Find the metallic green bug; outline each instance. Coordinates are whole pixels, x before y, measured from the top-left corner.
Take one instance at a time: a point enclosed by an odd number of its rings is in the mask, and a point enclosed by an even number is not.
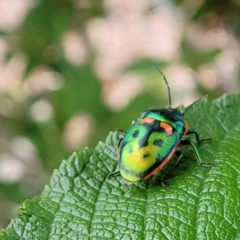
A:
[[[186,111],[182,112],[177,109],[171,108],[171,99],[170,88],[164,75],[158,70],[163,77],[168,90],[169,103],[169,107],[165,109],[154,109],[143,112],[140,116],[130,127],[124,134],[124,137],[119,141],[118,157],[120,171],[109,175],[115,175],[120,174],[126,182],[136,182],[142,179],[147,179],[159,172],[171,159],[173,155],[179,156],[174,165],[169,169],[162,179],[162,183],[164,184],[164,179],[175,166],[183,156],[179,148],[184,145],[190,145],[194,151],[197,161],[200,166],[214,166],[214,163],[204,163],[201,158],[195,145],[192,141],[184,138],[184,136],[191,134],[195,134],[196,141],[199,145],[202,142],[211,139],[202,139],[201,141],[197,132],[188,128],[188,124],[184,119],[184,115]],[[186,110],[198,101],[198,99],[186,109]]]

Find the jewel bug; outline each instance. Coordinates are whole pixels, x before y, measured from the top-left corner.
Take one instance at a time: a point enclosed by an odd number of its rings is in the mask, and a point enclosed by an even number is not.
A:
[[[165,185],[164,180],[166,177],[177,164],[183,156],[180,149],[181,146],[187,145],[191,146],[196,158],[198,165],[206,167],[215,165],[212,163],[207,163],[203,162],[196,147],[194,142],[188,139],[184,139],[186,135],[194,134],[197,144],[200,144],[211,139],[200,139],[199,134],[194,130],[189,129],[187,122],[184,119],[184,115],[188,109],[194,105],[199,99],[194,102],[184,111],[179,110],[171,107],[171,97],[170,88],[164,74],[158,69],[157,69],[162,76],[167,87],[168,95],[169,107],[165,109],[153,109],[145,111],[141,114],[137,120],[133,122],[129,129],[125,132],[123,132],[124,136],[119,142],[118,153],[119,171],[110,174],[109,176],[117,175],[120,174],[125,181],[129,183],[136,182],[142,179],[148,179],[162,170],[165,165],[171,160],[174,155],[178,157],[176,161],[162,178],[162,184]]]

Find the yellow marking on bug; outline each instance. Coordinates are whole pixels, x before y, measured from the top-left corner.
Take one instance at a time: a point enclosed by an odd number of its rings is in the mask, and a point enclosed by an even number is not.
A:
[[[135,145],[134,147],[133,145],[132,152],[124,151],[124,153],[122,157],[123,161],[123,163],[127,169],[132,170],[136,172],[143,172],[151,167],[155,162],[156,157],[154,153],[157,152],[157,147],[153,145],[151,145],[143,147],[140,150],[138,144]]]

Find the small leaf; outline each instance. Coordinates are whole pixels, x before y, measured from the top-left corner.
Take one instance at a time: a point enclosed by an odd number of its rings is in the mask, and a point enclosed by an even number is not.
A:
[[[6,229],[0,232],[0,240],[11,239],[107,239],[240,239],[240,153],[239,149],[240,135],[240,113],[239,109],[240,93],[224,96],[211,102],[206,100],[198,102],[186,112],[186,119],[191,127],[195,128],[203,139],[211,136],[212,142],[204,144],[198,147],[202,159],[206,162],[214,162],[217,167],[207,168],[198,166],[191,151],[184,148],[185,157],[174,170],[167,180],[169,187],[165,188],[160,184],[158,175],[149,181],[143,181],[130,185],[124,184],[120,176],[108,178],[109,173],[117,170],[117,149],[120,136],[118,132],[110,133],[105,142],[100,142],[95,149],[85,149],[78,154],[75,153],[60,165],[59,169],[54,172],[50,182],[40,197],[25,201],[17,216]]]

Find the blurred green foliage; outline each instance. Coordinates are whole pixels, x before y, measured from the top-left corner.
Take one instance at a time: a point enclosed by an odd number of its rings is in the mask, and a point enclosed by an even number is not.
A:
[[[93,132],[82,142],[87,145],[94,146],[99,141],[105,138],[109,131],[119,128],[126,129],[140,112],[152,106],[161,107],[168,105],[164,89],[159,89],[160,93],[158,97],[150,92],[155,91],[154,87],[149,87],[150,83],[145,80],[143,88],[149,90],[140,92],[123,110],[114,111],[107,107],[102,98],[103,87],[95,70],[94,65],[98,53],[94,45],[89,41],[86,27],[87,23],[96,18],[107,18],[108,14],[102,1],[93,0],[81,5],[81,1],[67,1],[41,0],[30,10],[22,24],[16,29],[12,31],[1,31],[1,37],[8,40],[9,48],[5,55],[6,63],[12,59],[15,55],[21,53],[27,60],[27,65],[24,74],[24,78],[28,77],[34,69],[42,66],[58,73],[63,80],[64,86],[54,91],[47,91],[28,96],[22,102],[12,98],[11,94],[0,92],[0,101],[11,100],[12,108],[12,114],[6,115],[0,114],[0,131],[2,135],[10,144],[16,136],[23,136],[29,139],[37,149],[37,154],[41,161],[44,174],[49,174],[59,165],[63,158],[67,158],[71,151],[63,142],[63,132],[69,120],[77,113],[88,113],[94,120]],[[209,26],[209,21],[204,21],[210,15],[217,15],[218,21],[220,21],[233,31],[234,36],[239,36],[240,15],[235,14],[240,10],[239,4],[231,2],[224,2],[222,6],[225,10],[225,14],[219,14],[219,1],[213,1],[218,4],[210,4],[206,0],[192,16],[192,21],[206,28]],[[184,36],[181,46],[181,59],[176,60],[197,72],[200,66],[212,63],[223,50],[218,47],[202,52],[190,43]],[[62,47],[62,39],[65,33],[71,30],[79,31],[84,38],[89,58],[83,64],[75,65],[67,60]],[[23,178],[18,182],[10,183],[0,182],[0,202],[19,203],[24,199],[32,196],[41,192],[44,183],[34,189],[34,184],[26,184],[27,180]],[[131,71],[140,75],[145,79],[160,79],[159,74],[155,71],[154,66],[165,68],[174,63],[168,61],[150,58],[134,60],[127,68],[118,70],[124,72]],[[45,99],[53,105],[53,114],[50,120],[43,122],[33,120],[29,113],[31,107],[38,99]],[[213,96],[222,94],[224,91],[220,89],[212,89],[211,93],[205,86],[198,82],[195,89],[201,96],[210,92]],[[12,216],[1,215],[0,227],[4,227]],[[182,4],[183,13],[188,14],[190,7],[183,1],[175,1],[176,4]],[[5,145],[1,145],[0,161],[6,150]],[[37,173],[30,181],[40,181]],[[230,19],[225,17],[230,15],[234,12],[234,17]],[[149,9],[154,11],[154,7],[149,5]],[[26,191],[29,186],[32,190]],[[229,5],[225,9],[225,4]],[[9,209],[13,205],[9,204]]]

